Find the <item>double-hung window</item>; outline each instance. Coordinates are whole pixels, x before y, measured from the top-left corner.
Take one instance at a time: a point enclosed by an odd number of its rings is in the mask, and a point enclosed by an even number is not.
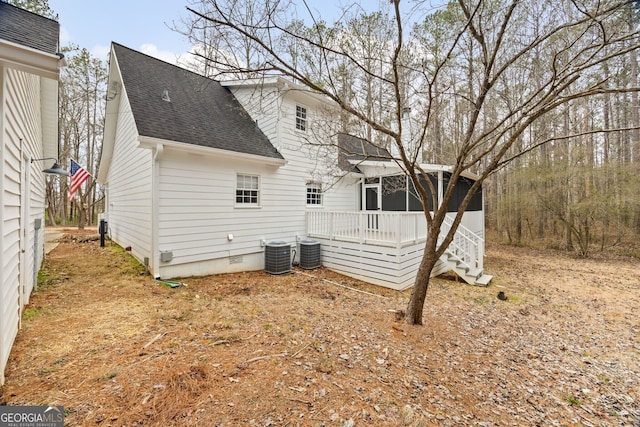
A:
[[[307,128],[307,110],[304,106],[296,105],[296,130],[302,131],[306,132]]]
[[[259,206],[259,178],[257,175],[237,174],[236,191],[236,205],[243,206]]]
[[[315,182],[307,183],[306,192],[306,206],[322,206],[322,191],[320,183]]]

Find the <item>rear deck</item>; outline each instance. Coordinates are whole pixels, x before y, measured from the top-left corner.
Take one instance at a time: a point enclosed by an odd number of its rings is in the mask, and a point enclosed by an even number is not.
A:
[[[317,211],[307,213],[307,235],[321,243],[322,264],[326,267],[346,275],[374,284],[398,290],[403,290],[413,286],[419,265],[423,255],[427,234],[426,222],[423,212],[336,212]],[[431,275],[435,276],[453,269],[443,261],[438,261]]]

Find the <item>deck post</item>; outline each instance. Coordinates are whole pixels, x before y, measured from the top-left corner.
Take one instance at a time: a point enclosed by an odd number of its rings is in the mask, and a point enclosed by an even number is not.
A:
[[[332,240],[334,240],[334,218],[335,212],[329,212],[329,238]]]

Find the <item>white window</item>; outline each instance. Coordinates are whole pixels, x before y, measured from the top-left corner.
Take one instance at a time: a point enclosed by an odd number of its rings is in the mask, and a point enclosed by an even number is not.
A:
[[[307,206],[322,206],[322,194],[321,185],[315,182],[307,183],[306,202]]]
[[[304,107],[297,105],[296,106],[296,129],[302,131],[306,131],[307,129],[307,109]]]
[[[259,206],[259,177],[255,175],[237,174],[236,195],[236,204],[246,206]]]

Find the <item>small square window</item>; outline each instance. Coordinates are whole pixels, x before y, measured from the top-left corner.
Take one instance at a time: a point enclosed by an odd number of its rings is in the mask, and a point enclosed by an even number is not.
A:
[[[318,183],[308,183],[307,186],[306,198],[306,202],[307,206],[322,206],[322,194],[321,185]]]
[[[254,206],[258,206],[259,202],[259,176],[251,175],[237,174],[236,195],[236,204],[241,205]]]
[[[296,108],[296,129],[302,131],[306,131],[307,127],[307,109],[304,107],[297,105]]]

